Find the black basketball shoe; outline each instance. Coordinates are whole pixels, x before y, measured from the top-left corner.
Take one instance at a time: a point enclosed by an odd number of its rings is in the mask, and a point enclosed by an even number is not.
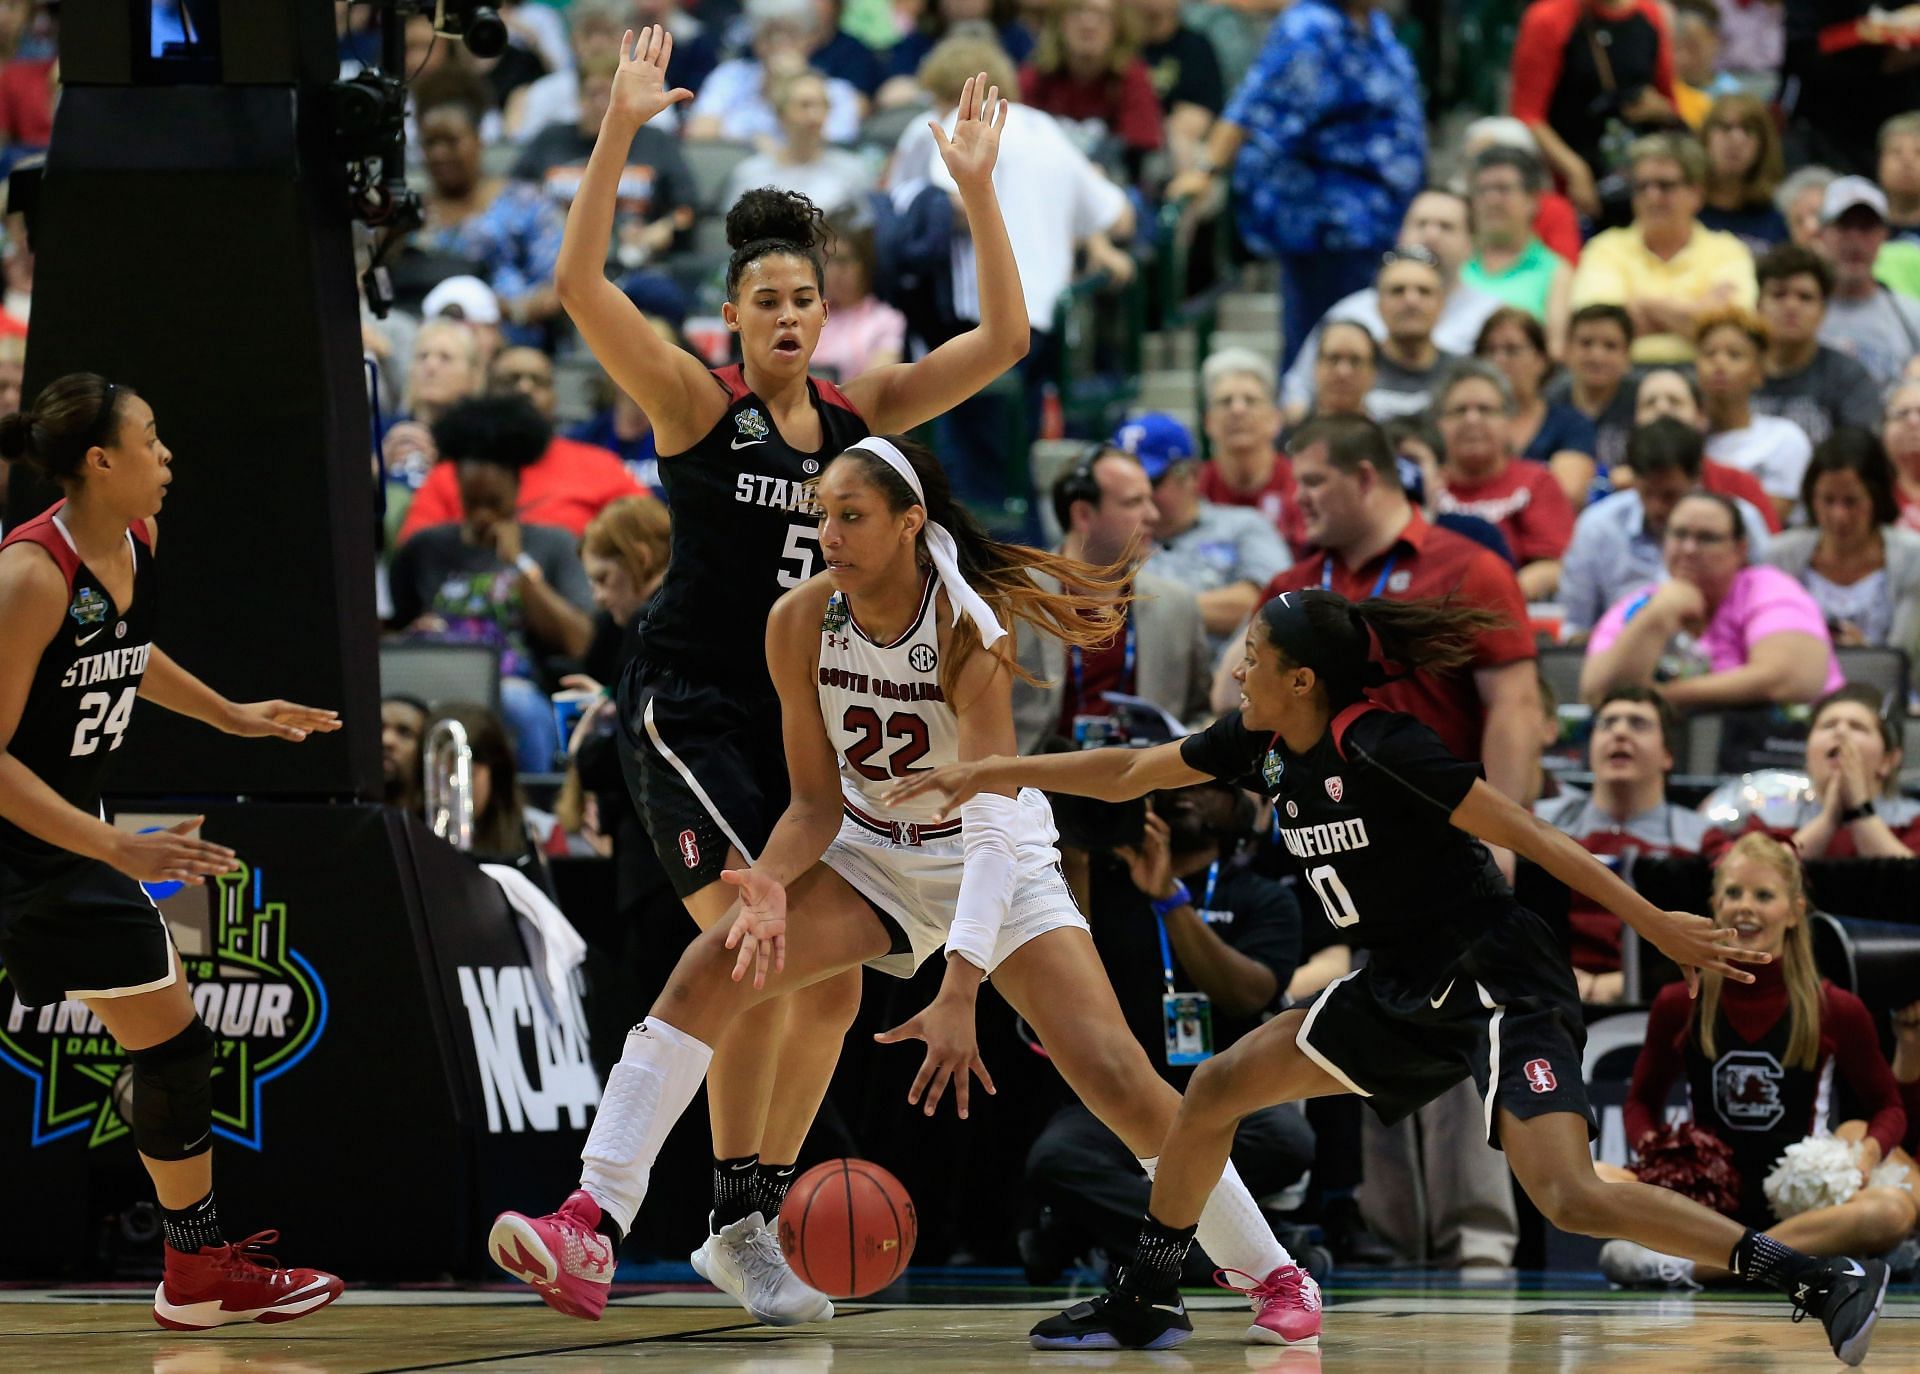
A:
[[[1161,1296],[1136,1294],[1117,1288],[1093,1300],[1076,1304],[1062,1313],[1038,1323],[1029,1334],[1032,1345],[1039,1349],[1093,1350],[1134,1349],[1165,1350],[1181,1344],[1192,1335],[1192,1325],[1177,1290]]]
[[[1880,1314],[1890,1277],[1889,1267],[1880,1260],[1861,1261],[1843,1257],[1831,1259],[1807,1281],[1796,1283],[1789,1295],[1794,1305],[1796,1323],[1809,1313],[1820,1317],[1836,1356],[1848,1366],[1857,1366],[1865,1359],[1874,1326]]]

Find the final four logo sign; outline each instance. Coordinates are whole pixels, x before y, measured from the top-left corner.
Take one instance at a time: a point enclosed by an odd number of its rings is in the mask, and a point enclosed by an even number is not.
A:
[[[219,1037],[212,1082],[215,1135],[255,1150],[263,1148],[266,1086],[296,1067],[325,1032],[328,999],[320,977],[305,958],[289,946],[286,904],[266,901],[263,871],[244,866],[200,886],[153,893],[172,930],[200,1017]],[[23,1007],[5,973],[0,971],[0,1062],[34,1082],[32,1145],[39,1146],[84,1132],[89,1149],[129,1136],[129,1066],[121,1049],[82,1003],[71,1001],[34,1008]]]

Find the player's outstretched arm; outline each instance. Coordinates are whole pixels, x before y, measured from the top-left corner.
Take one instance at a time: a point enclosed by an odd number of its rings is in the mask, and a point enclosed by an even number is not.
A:
[[[932,125],[938,151],[957,188],[975,246],[980,318],[977,327],[955,337],[917,361],[873,369],[848,384],[843,391],[876,433],[904,433],[972,397],[1028,354],[1031,331],[1019,271],[992,180],[1009,107],[983,72],[964,85],[951,137],[937,124]]]
[[[1753,975],[1734,962],[1766,963],[1772,956],[1738,947],[1736,931],[1715,926],[1709,919],[1690,913],[1660,911],[1576,842],[1524,809],[1483,780],[1477,780],[1450,818],[1453,825],[1491,844],[1502,846],[1534,861],[1550,874],[1620,917],[1682,968],[1691,992],[1697,990],[1699,971],[1714,970],[1743,983],[1755,981]]]
[[[674,43],[662,27],[649,27],[623,36],[610,102],[579,188],[568,213],[553,283],[562,305],[609,376],[652,417],[661,433],[662,452],[678,452],[693,443],[720,417],[725,399],[694,356],[661,340],[629,298],[605,274],[615,217],[619,184],[634,137],[644,124],[674,103],[692,99],[691,90],[667,87],[665,78]]]
[[[1031,757],[997,756],[971,762],[960,762],[903,780],[886,793],[888,805],[929,792],[939,793],[945,802],[938,814],[943,820],[973,796],[988,791],[1011,793],[1026,785],[1050,792],[1080,795],[1114,802],[1130,800],[1156,790],[1181,787],[1208,780],[1210,775],[1190,767],[1182,757],[1180,740],[1143,750],[1112,748]]]
[[[171,711],[199,720],[221,731],[243,737],[276,738],[298,743],[314,733],[336,732],[343,725],[336,711],[309,707],[278,699],[249,703],[233,703],[181,666],[156,645],[152,647],[139,695]]]
[[[789,777],[789,802],[757,860],[748,869],[723,871],[722,879],[741,890],[741,911],[728,935],[727,947],[740,949],[733,977],[738,982],[752,966],[755,988],[764,986],[769,967],[777,974],[784,966],[786,915],[785,888],[818,861],[839,830],[842,810],[837,757],[822,718],[816,683],[821,619],[832,588],[824,573],[782,596],[769,615],[766,636],[767,662],[780,701],[782,730]]]

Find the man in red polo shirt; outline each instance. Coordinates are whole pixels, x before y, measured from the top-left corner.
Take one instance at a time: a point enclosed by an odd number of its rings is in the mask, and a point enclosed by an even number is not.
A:
[[[1534,662],[1536,656],[1523,598],[1510,565],[1484,547],[1450,531],[1432,527],[1412,505],[1401,486],[1393,451],[1380,427],[1363,416],[1328,416],[1306,422],[1289,445],[1308,541],[1321,549],[1277,576],[1266,588],[1263,601],[1283,591],[1325,586],[1357,601],[1373,596],[1402,600],[1454,595],[1467,602],[1509,614],[1512,626],[1482,635],[1471,671],[1417,674],[1371,693],[1383,706],[1413,714],[1434,730],[1457,757],[1480,761],[1491,784],[1523,801],[1538,756],[1538,699]],[[1214,706],[1222,707],[1218,684]]]
[[[521,471],[518,516],[523,523],[557,526],[582,536],[589,521],[611,502],[625,496],[650,494],[632,477],[617,455],[604,448],[553,434],[540,459]],[[513,346],[500,352],[488,370],[489,394],[520,393],[551,423],[556,409],[553,362],[538,349]],[[422,528],[463,518],[454,464],[437,463],[409,506],[398,536],[401,543]]]

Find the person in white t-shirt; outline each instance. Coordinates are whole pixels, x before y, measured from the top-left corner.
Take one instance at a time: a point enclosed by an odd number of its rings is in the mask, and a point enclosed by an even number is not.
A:
[[[1766,379],[1765,361],[1769,339],[1768,327],[1757,315],[1742,306],[1723,306],[1700,315],[1694,333],[1698,379],[1709,425],[1705,453],[1712,460],[1752,473],[1785,521],[1798,503],[1804,475],[1813,447],[1803,428],[1789,419],[1755,413],[1751,399]]]

